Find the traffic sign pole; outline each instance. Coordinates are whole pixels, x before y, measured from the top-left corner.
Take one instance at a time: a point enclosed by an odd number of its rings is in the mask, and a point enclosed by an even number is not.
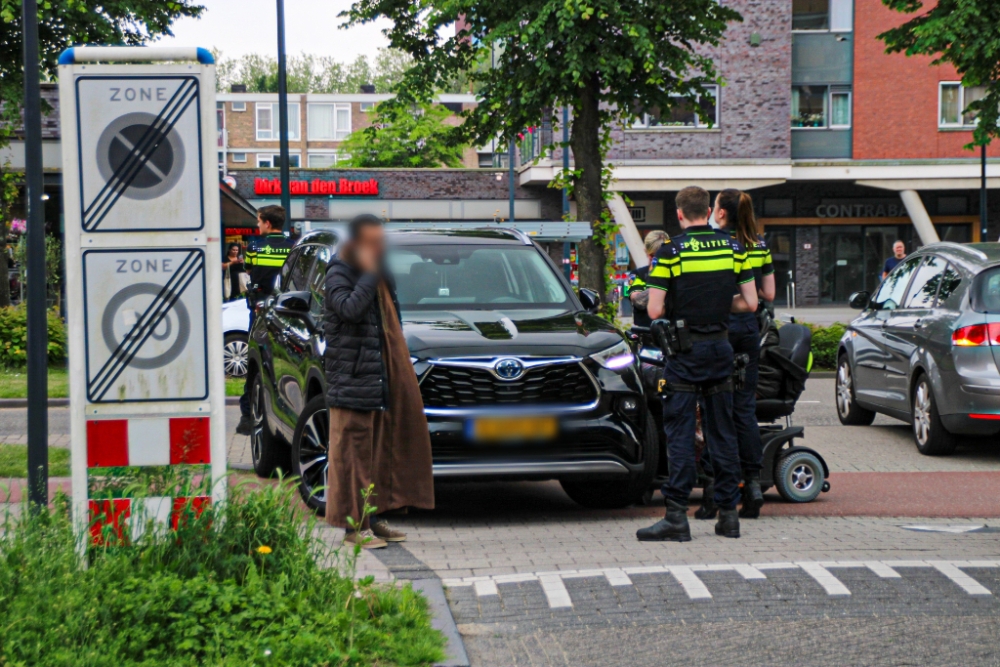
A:
[[[279,138],[281,193],[281,204],[285,211],[285,219],[283,231],[287,233],[291,230],[289,151],[288,138],[288,107],[286,65],[285,36],[284,1],[277,0],[278,59],[279,129]]]
[[[27,255],[28,273],[27,299],[28,443],[28,477],[30,502],[36,507],[46,506],[48,501],[47,360],[48,336],[46,310],[47,273],[45,262],[45,229],[43,195],[40,87],[38,45],[37,0],[23,0],[22,7],[24,58],[24,98],[25,162],[28,216],[27,233]]]

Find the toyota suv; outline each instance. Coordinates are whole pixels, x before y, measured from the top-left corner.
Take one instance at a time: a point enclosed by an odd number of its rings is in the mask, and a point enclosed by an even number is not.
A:
[[[388,264],[396,279],[404,332],[419,383],[431,436],[434,479],[509,480],[559,480],[570,498],[587,507],[622,507],[640,500],[651,484],[659,458],[655,428],[646,407],[636,359],[626,337],[596,314],[598,295],[584,289],[578,296],[547,254],[521,232],[489,230],[390,232]],[[254,427],[250,444],[256,474],[267,477],[280,467],[297,475],[304,501],[317,512],[324,511],[327,468],[328,412],[325,403],[322,312],[325,273],[339,240],[333,231],[317,231],[304,236],[289,255],[273,294],[260,306],[250,333],[248,366]]]

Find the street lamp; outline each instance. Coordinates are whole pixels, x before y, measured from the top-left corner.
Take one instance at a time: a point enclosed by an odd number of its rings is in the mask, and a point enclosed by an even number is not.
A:
[[[288,111],[285,43],[284,0],[277,0],[278,62],[279,131],[279,149],[281,192],[281,205],[285,211],[285,220],[283,230],[287,234],[291,228],[289,156],[288,135]]]

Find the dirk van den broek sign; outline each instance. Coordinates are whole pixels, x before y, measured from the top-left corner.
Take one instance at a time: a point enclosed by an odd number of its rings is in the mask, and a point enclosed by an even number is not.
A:
[[[338,180],[329,180],[315,179],[311,181],[297,180],[290,181],[289,188],[291,195],[356,195],[377,196],[379,192],[377,179],[369,179],[361,181],[342,178]],[[280,179],[254,178],[254,193],[258,195],[272,195],[281,194],[281,186]]]

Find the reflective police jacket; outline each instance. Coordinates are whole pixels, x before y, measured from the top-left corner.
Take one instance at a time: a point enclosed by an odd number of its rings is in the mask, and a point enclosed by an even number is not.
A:
[[[685,319],[692,331],[703,333],[726,331],[734,295],[739,285],[754,281],[754,277],[747,253],[741,244],[727,233],[703,225],[690,227],[661,246],[652,262],[647,282],[648,288],[666,290],[665,307],[667,317],[674,320]]]
[[[294,241],[283,234],[279,232],[260,237],[252,237],[245,256],[250,275],[250,282],[247,295],[250,302],[258,300],[271,293],[274,287],[274,282],[294,245]]]

